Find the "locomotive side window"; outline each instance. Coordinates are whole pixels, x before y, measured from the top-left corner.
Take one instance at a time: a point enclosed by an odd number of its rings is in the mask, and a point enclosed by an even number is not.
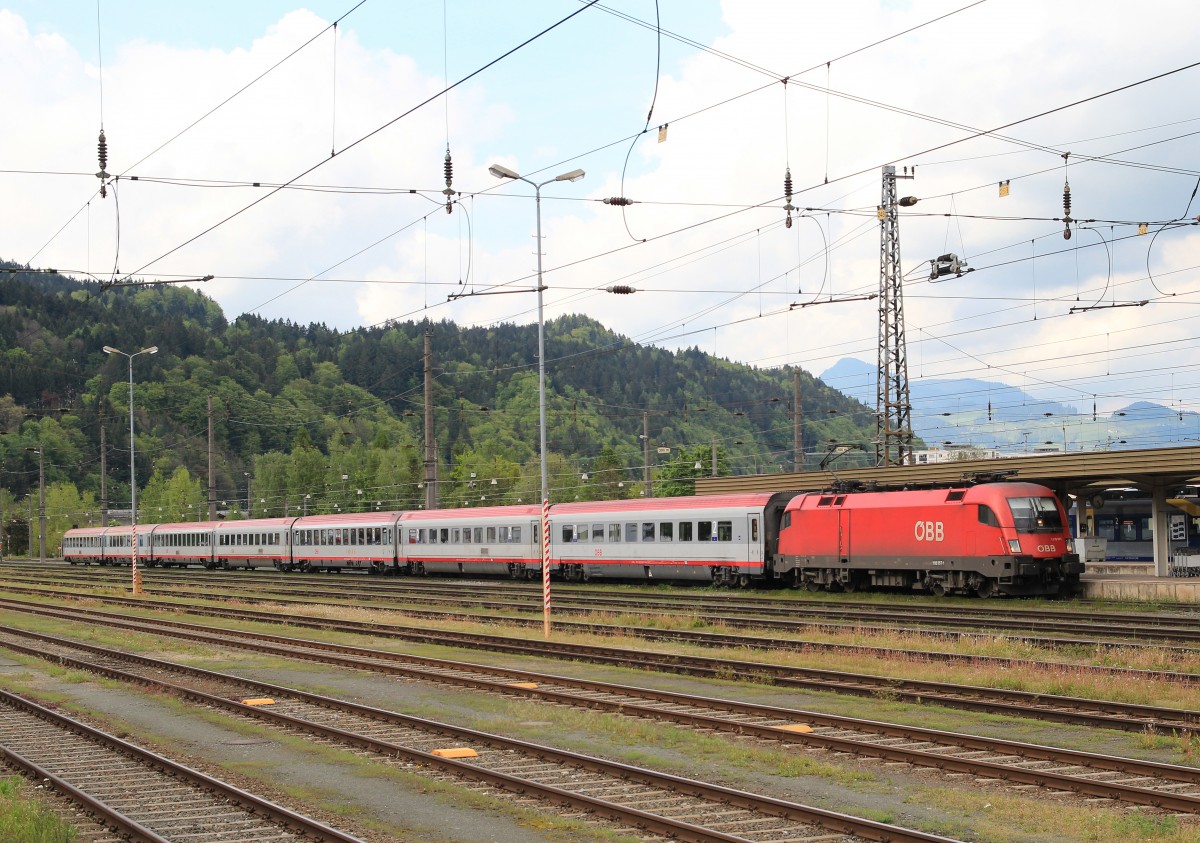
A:
[[[698,521],[697,540],[704,542],[713,540],[713,525],[711,521]]]
[[[717,525],[717,540],[721,542],[728,542],[732,541],[732,522],[728,521],[720,521]]]
[[[655,542],[655,524],[652,522],[646,522],[642,524],[641,539],[644,542]]]
[[[678,540],[682,542],[691,542],[693,539],[693,522],[679,522]]]
[[[637,542],[638,538],[638,526],[636,522],[627,522],[624,526],[624,540],[627,542]]]
[[[1000,527],[999,522],[995,512],[988,506],[981,503],[978,507],[978,519],[979,523],[987,526]]]
[[[674,533],[674,524],[671,522],[663,522],[659,524],[658,536],[660,542],[672,542]]]
[[[819,499],[818,504],[819,507],[823,507],[830,506],[834,500],[832,496],[824,496]]]

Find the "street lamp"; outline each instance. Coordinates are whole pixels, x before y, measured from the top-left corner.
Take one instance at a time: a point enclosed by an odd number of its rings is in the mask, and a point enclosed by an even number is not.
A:
[[[142,593],[141,578],[137,558],[137,492],[135,458],[133,386],[133,358],[142,354],[155,354],[159,350],[157,346],[150,346],[132,354],[126,353],[110,346],[104,346],[103,351],[107,354],[117,354],[127,357],[129,365],[129,403],[130,425],[130,469],[131,491],[131,552],[132,586],[133,594],[138,595]]]
[[[38,454],[39,467],[38,471],[39,481],[39,533],[38,538],[39,562],[45,563],[45,555],[46,524],[45,495],[44,454],[43,446],[39,443],[38,447],[26,447],[26,451],[34,452]]]
[[[586,173],[581,169],[575,169],[540,183],[536,183],[501,165],[495,164],[489,167],[489,173],[498,178],[524,181],[535,188],[537,259],[538,334],[539,440],[540,473],[542,508],[542,566],[545,613],[544,622],[544,633],[547,638],[550,632],[549,613],[548,505],[547,436],[546,418],[544,325],[543,304],[542,253],[541,242],[540,188],[552,182],[565,181],[573,182],[582,179]]]

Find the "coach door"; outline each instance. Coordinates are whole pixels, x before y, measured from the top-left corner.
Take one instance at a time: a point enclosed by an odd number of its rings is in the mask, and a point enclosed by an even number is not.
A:
[[[530,565],[536,570],[540,572],[541,568],[542,553],[541,548],[543,539],[542,534],[542,526],[540,521],[532,521],[530,524],[530,540],[527,546],[529,550]]]
[[[751,512],[746,515],[747,521],[746,544],[744,560],[754,563],[757,572],[766,556],[763,549],[764,535],[763,517],[761,512]]]

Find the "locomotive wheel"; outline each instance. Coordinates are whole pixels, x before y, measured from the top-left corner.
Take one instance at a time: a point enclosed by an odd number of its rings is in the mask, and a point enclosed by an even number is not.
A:
[[[858,592],[859,584],[857,580],[853,575],[842,584],[843,590],[848,593]]]
[[[933,595],[940,597],[946,595],[946,590],[944,584],[940,582],[935,582],[930,586],[930,590]]]
[[[980,584],[975,587],[974,593],[981,598],[987,598],[993,595],[995,591],[995,581],[990,578],[984,578]]]
[[[806,587],[809,592],[817,592],[821,590],[821,585],[814,580],[808,580],[806,583]]]

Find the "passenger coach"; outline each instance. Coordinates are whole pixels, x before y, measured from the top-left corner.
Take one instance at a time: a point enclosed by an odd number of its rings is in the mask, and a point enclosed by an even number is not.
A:
[[[551,511],[552,562],[558,566],[557,572],[566,580],[586,581],[601,577],[639,579],[696,580],[745,586],[764,577],[777,547],[780,516],[793,492],[616,501],[579,502],[555,505]]]

